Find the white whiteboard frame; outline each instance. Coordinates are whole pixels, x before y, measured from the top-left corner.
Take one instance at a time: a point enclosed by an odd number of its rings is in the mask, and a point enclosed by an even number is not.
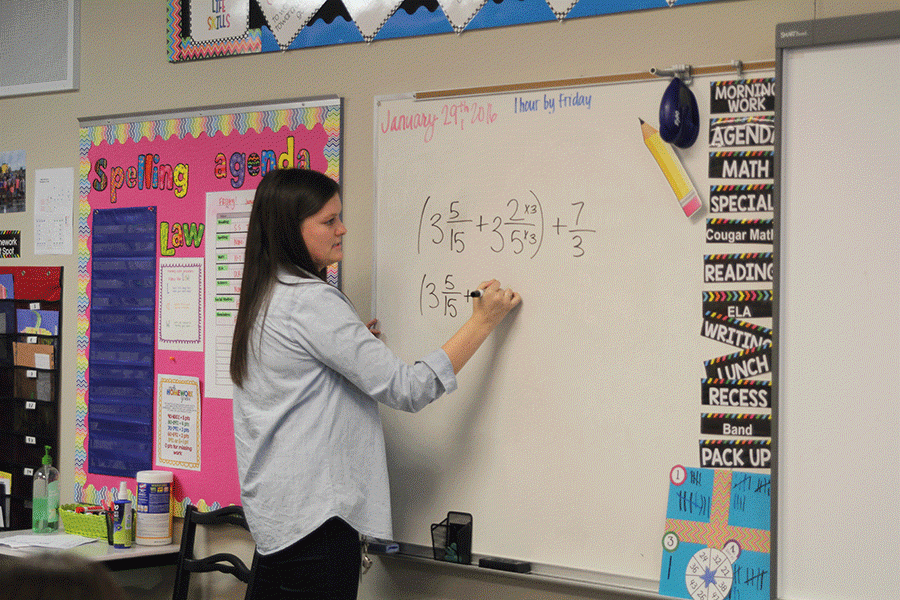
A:
[[[530,561],[531,571],[525,574],[510,573],[477,567],[478,560],[489,555],[472,552],[472,564],[461,565],[434,560],[432,547],[395,539],[399,546],[399,552],[381,553],[385,558],[424,563],[446,569],[463,576],[489,573],[494,576],[516,580],[545,581],[588,590],[605,592],[631,598],[663,599],[671,597],[657,594],[659,581],[633,576],[619,575],[601,571]],[[540,90],[551,90],[638,82],[657,79],[644,73],[635,73],[609,76],[587,77],[581,80],[567,80],[513,84],[454,90],[403,93],[374,97],[373,114],[378,115],[381,103],[402,100],[445,98],[508,94]],[[371,312],[377,314],[378,292],[378,258],[374,252],[372,264]],[[732,74],[736,68],[734,64],[699,68],[695,73],[705,75]],[[774,64],[773,60],[743,64],[745,71],[766,71],[769,78]],[[375,213],[378,213],[378,198],[382,195],[375,177]],[[377,117],[373,123],[373,139],[377,140],[379,133]],[[377,223],[373,223],[373,248],[378,238]],[[379,157],[377,151],[374,156],[375,173],[379,172]]]
[[[797,508],[795,504],[788,504],[784,491],[796,465],[787,460],[780,439],[787,426],[783,417],[782,392],[786,390],[785,377],[788,373],[786,355],[799,351],[788,343],[782,349],[782,340],[790,339],[784,325],[798,311],[788,314],[793,299],[785,272],[787,261],[781,255],[797,224],[784,217],[787,200],[781,196],[787,187],[786,157],[791,154],[784,145],[785,139],[787,93],[793,90],[785,79],[794,51],[807,52],[824,51],[868,43],[900,40],[900,10],[885,13],[781,24],[776,29],[776,88],[775,249],[776,254],[774,291],[777,301],[774,307],[773,322],[775,337],[773,360],[773,421],[777,424],[773,436],[773,483],[771,597],[798,600],[795,595],[783,596],[785,586],[778,575],[799,562],[793,557],[788,560],[782,550],[785,539],[782,533],[787,523],[795,524],[793,517],[799,510],[791,513],[792,519],[787,519],[784,512]],[[827,464],[827,472],[817,464],[803,464],[804,470],[808,467],[821,477],[828,477],[834,490],[840,493],[842,481],[851,475],[860,480],[860,471],[868,468],[861,460],[858,450],[847,450],[844,460]],[[804,594],[798,598],[818,597],[822,590],[806,590],[802,582],[804,576],[808,581],[821,576],[791,572],[790,579],[792,587],[787,593]],[[865,560],[872,561],[877,558],[878,548],[867,547],[862,539],[854,552],[864,552],[868,558],[848,551],[845,571]],[[811,505],[802,517],[814,528],[831,533],[827,520],[834,513],[814,514]],[[805,563],[811,566],[828,566],[840,550],[829,549],[827,556],[806,556]],[[844,439],[829,438],[828,443],[845,448],[854,444],[866,431],[849,431]],[[863,588],[871,577],[869,572],[857,572],[858,585]],[[832,598],[844,598],[847,592],[835,584]],[[822,486],[816,490],[800,490],[807,498],[821,492]],[[875,379],[894,376],[889,373],[876,373]],[[884,524],[889,536],[891,524],[875,523],[875,529]],[[839,208],[822,203],[826,212]],[[834,77],[841,78],[846,73],[834,72]],[[848,95],[854,94],[851,83],[847,91]],[[818,234],[825,236],[832,232],[823,230]],[[865,524],[858,524],[855,531],[860,531]],[[877,485],[870,493],[878,495]],[[791,442],[798,441],[795,431]],[[883,435],[900,435],[895,431]],[[886,440],[873,433],[882,443]],[[867,469],[862,477],[871,473]]]

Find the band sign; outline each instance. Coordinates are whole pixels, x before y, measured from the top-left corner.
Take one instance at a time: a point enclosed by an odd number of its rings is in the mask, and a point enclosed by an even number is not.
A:
[[[747,437],[769,437],[771,433],[771,416],[767,414],[731,414],[703,413],[701,417],[701,433],[715,435]]]

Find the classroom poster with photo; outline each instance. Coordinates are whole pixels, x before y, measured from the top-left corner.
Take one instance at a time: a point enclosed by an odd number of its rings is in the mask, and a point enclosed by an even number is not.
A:
[[[94,502],[110,498],[122,479],[133,478],[136,465],[166,465],[174,474],[175,515],[180,516],[187,502],[204,509],[240,502],[234,446],[230,387],[210,385],[217,361],[230,352],[230,319],[217,317],[215,290],[239,284],[242,247],[217,248],[223,225],[213,222],[222,211],[208,212],[209,198],[251,198],[263,174],[275,168],[308,167],[340,179],[341,99],[332,97],[253,106],[210,108],[172,114],[84,120],[80,132],[80,184],[78,258],[78,334],[77,339],[75,501]],[[197,381],[197,410],[189,434],[193,444],[188,468],[178,468],[178,457],[153,456],[160,433],[158,374],[180,381]],[[148,372],[152,375],[143,379],[144,388],[120,400],[132,407],[134,419],[91,413],[91,370]],[[123,323],[110,352],[91,349],[91,324],[100,317]],[[116,277],[131,285],[127,293],[103,297],[94,291]],[[128,232],[140,226],[117,215],[145,209],[151,227],[141,224],[140,241]],[[93,225],[100,214],[122,230],[103,238]],[[108,453],[101,474],[91,469],[91,447]],[[100,248],[115,251],[100,272],[92,257]],[[115,244],[139,246],[144,258],[132,260]],[[133,445],[118,460],[115,450],[127,437]],[[149,330],[137,332],[134,322],[149,319]],[[130,427],[144,417],[150,421],[134,434]],[[104,397],[105,406],[116,406],[115,398]],[[137,396],[148,399],[149,406],[135,402]]]
[[[26,155],[25,150],[7,151],[0,150],[0,213],[24,212],[26,208],[26,178],[27,174]]]

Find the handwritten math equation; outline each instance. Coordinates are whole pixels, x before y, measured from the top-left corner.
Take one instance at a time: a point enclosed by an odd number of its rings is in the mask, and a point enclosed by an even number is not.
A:
[[[455,276],[451,273],[435,277],[424,274],[421,280],[419,288],[419,309],[420,315],[424,316],[426,312],[433,314],[438,314],[444,317],[453,318],[458,317],[460,308],[468,304],[471,300],[468,294],[470,290],[457,284]]]
[[[566,253],[573,258],[582,258],[588,251],[585,245],[590,237],[597,237],[598,230],[589,225],[589,208],[584,200],[572,201],[557,214],[547,216],[540,198],[530,190],[523,198],[510,198],[502,209],[491,212],[479,211],[462,201],[451,201],[443,204],[428,196],[423,203],[418,224],[417,253],[438,249],[451,253],[460,254],[489,251],[495,254],[510,254],[534,259],[540,254],[546,243],[562,243]]]

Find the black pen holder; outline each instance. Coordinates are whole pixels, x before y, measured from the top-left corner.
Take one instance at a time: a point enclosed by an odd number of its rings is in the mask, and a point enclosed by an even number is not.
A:
[[[448,512],[447,517],[439,523],[431,525],[431,530],[433,550],[435,560],[464,564],[471,564],[472,524],[472,515],[468,513],[454,512]]]

